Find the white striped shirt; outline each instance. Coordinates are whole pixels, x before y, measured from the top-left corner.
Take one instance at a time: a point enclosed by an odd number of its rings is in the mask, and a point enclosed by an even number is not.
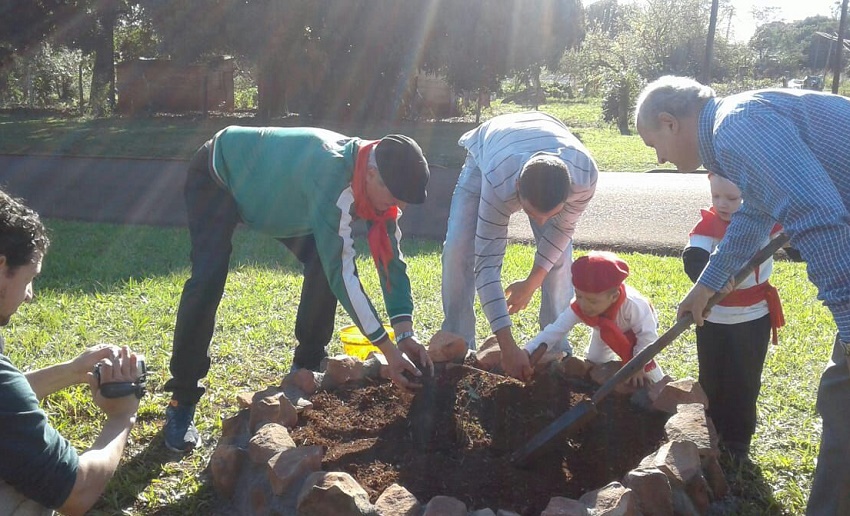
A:
[[[511,324],[501,279],[501,270],[507,242],[508,226],[511,214],[521,209],[517,191],[517,179],[524,164],[535,154],[545,153],[560,157],[568,167],[572,180],[570,192],[562,211],[548,222],[538,243],[534,264],[548,271],[561,256],[572,238],[578,219],[585,210],[594,193],[598,175],[597,166],[587,150],[562,122],[538,111],[498,116],[464,134],[458,144],[466,149],[481,171],[482,183],[475,242],[475,284],[483,309],[494,332]]]

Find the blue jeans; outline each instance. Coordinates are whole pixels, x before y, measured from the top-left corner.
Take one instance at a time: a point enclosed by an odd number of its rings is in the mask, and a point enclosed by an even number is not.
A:
[[[807,516],[837,516],[850,514],[850,412],[847,408],[847,404],[850,400],[850,371],[838,336],[836,336],[832,356],[821,378],[818,394],[817,409],[823,420],[823,428],[817,465],[806,512]]]
[[[452,197],[446,238],[442,254],[442,298],[444,317],[442,329],[462,336],[470,349],[475,349],[475,317],[474,304],[476,291],[474,273],[475,251],[475,238],[481,194],[481,172],[473,158],[468,155]],[[554,321],[568,307],[574,293],[571,280],[572,246],[571,242],[563,254],[548,273],[543,283],[539,321],[541,329]],[[530,220],[532,231],[537,242],[546,226],[539,226]],[[567,337],[555,347],[572,352]]]

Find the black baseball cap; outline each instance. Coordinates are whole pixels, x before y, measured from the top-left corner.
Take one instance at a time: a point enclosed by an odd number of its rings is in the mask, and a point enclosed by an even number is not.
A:
[[[379,173],[384,183],[395,198],[403,202],[411,204],[422,204],[427,196],[426,188],[430,175],[428,164],[419,145],[410,137],[398,134],[390,134],[381,139],[375,148],[375,158]]]

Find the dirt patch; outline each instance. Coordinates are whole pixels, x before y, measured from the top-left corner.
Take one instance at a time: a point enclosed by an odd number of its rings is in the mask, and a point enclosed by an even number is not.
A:
[[[346,387],[312,396],[313,410],[302,417],[291,435],[298,445],[320,445],[326,448],[323,470],[349,472],[369,493],[372,502],[392,483],[400,483],[424,504],[437,495],[452,496],[466,503],[470,511],[485,508],[511,510],[523,515],[539,514],[554,495],[574,498],[619,479],[663,442],[666,414],[649,413],[631,405],[627,397],[611,394],[599,408],[599,415],[577,433],[554,441],[550,450],[525,470],[510,465],[509,455],[558,416],[590,395],[592,386],[545,374],[526,385],[517,381],[460,367],[439,374],[429,395],[416,396],[401,392],[389,383],[360,387]],[[421,427],[432,423],[433,435],[423,434]]]

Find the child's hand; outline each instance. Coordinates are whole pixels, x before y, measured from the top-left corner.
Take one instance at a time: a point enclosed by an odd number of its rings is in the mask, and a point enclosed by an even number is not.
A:
[[[650,384],[650,380],[645,372],[642,370],[634,374],[628,381],[629,384],[633,386],[638,388],[646,386]]]

